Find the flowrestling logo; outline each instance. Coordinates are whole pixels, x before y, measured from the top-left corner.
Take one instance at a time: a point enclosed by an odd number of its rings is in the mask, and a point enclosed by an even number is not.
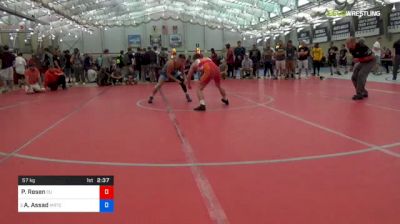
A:
[[[337,10],[327,10],[326,14],[324,14],[328,17],[339,17],[354,16],[369,17],[380,16],[382,12],[378,11],[355,11]]]

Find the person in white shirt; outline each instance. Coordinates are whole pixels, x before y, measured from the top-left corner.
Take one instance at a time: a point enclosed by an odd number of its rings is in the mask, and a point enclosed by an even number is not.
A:
[[[16,59],[15,58],[15,63],[14,65],[16,73],[18,77],[18,81],[20,84],[21,85],[23,84],[25,77],[25,71],[27,64],[26,60],[23,58],[23,54],[22,53],[18,53]]]
[[[382,54],[380,42],[381,38],[382,37],[378,37],[375,43],[373,44],[372,51],[376,59],[376,64],[374,69],[373,70],[374,75],[381,74],[380,68],[381,62],[381,54]]]
[[[252,74],[253,72],[253,63],[251,59],[250,59],[248,54],[245,54],[245,56],[243,60],[242,61],[242,66],[240,70],[241,72],[241,77],[245,78],[248,75],[243,75],[246,73]]]

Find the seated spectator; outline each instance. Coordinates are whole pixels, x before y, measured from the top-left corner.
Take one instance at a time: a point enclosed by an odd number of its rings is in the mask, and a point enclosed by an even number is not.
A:
[[[28,69],[25,70],[25,75],[24,73],[25,79],[25,90],[27,94],[42,92],[43,92],[46,90],[40,86],[40,72],[39,70],[35,65],[33,61],[30,61],[28,64]]]
[[[109,85],[110,75],[106,70],[106,68],[101,68],[97,75],[97,84],[100,86],[105,86]]]
[[[245,78],[247,76],[251,74],[252,74],[253,70],[253,63],[251,59],[250,59],[248,54],[247,53],[242,61],[242,66],[240,70],[241,72],[241,77]]]
[[[97,76],[96,66],[91,66],[87,71],[87,76],[88,82],[92,83],[95,82],[96,82]]]
[[[48,88],[52,91],[56,91],[60,85],[61,85],[64,90],[67,88],[66,85],[66,81],[65,76],[62,70],[58,68],[49,68],[45,73],[45,75],[44,86]]]
[[[25,70],[27,65],[22,53],[18,53],[17,57],[15,59],[15,70],[17,77],[18,83],[20,86],[20,87],[22,86],[25,79]]]
[[[225,60],[221,60],[219,67],[222,79],[226,79],[227,75],[228,68],[227,64]]]
[[[121,72],[121,69],[120,68],[116,68],[111,74],[111,80],[113,85],[116,85],[118,83],[122,83],[123,81],[123,76]]]

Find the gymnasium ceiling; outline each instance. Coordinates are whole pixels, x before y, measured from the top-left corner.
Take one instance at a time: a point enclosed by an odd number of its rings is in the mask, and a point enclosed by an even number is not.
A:
[[[43,37],[49,34],[53,37],[58,34],[86,32],[91,33],[94,29],[121,26],[134,26],[154,20],[167,19],[181,20],[185,22],[207,26],[213,29],[226,29],[246,35],[258,37],[285,33],[292,29],[300,29],[305,26],[316,25],[329,21],[324,12],[328,9],[341,9],[348,8],[365,10],[393,3],[400,0],[0,0],[0,25],[11,21],[8,17],[12,14],[18,14],[19,24],[26,24],[30,32],[39,32]]]

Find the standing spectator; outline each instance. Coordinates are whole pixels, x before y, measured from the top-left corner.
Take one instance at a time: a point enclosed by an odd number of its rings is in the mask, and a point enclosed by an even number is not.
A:
[[[272,48],[271,48],[269,43],[267,43],[266,47],[263,51],[263,58],[262,58],[264,66],[264,77],[274,77],[273,66],[273,56],[274,52]],[[267,72],[269,71],[269,73],[267,76]]]
[[[384,47],[383,50],[384,54],[383,55],[382,65],[386,68],[386,73],[389,74],[389,66],[390,66],[394,65],[392,63],[392,54],[390,49]]]
[[[218,67],[220,63],[220,62],[219,58],[217,54],[218,53],[216,53],[214,48],[211,48],[211,59]]]
[[[40,71],[35,66],[35,64],[31,59],[28,63],[28,69],[26,69],[24,74],[25,78],[25,92],[28,94],[40,92],[43,92],[45,89],[40,86]]]
[[[80,53],[78,48],[76,48],[75,47],[74,52],[71,58],[71,63],[73,67],[75,78],[75,82],[79,82],[85,84],[85,81],[83,67],[83,59]],[[53,71],[52,74],[56,72],[54,71]]]
[[[150,82],[156,82],[157,80],[156,73],[157,69],[158,55],[156,51],[157,51],[157,47],[155,45],[152,50],[151,47],[148,52],[145,53],[148,53],[149,63],[149,74]]]
[[[63,67],[65,76],[68,77],[68,83],[71,83],[73,79],[72,73],[71,70],[72,66],[71,65],[71,57],[69,49],[68,51],[67,49],[64,53],[64,61],[65,59],[64,65]]]
[[[18,83],[20,83],[20,87],[22,85],[25,79],[25,71],[27,64],[26,60],[23,58],[23,54],[22,53],[18,53],[16,58],[15,59],[15,70],[17,77]]]
[[[122,61],[124,65],[122,69],[121,70],[122,75],[125,77],[128,82],[129,82],[129,80],[133,81],[133,65],[134,57],[133,52],[131,47],[128,47],[127,51],[123,56]]]
[[[106,72],[110,72],[112,62],[112,58],[109,54],[109,50],[107,49],[106,48],[103,52],[101,68],[104,68]]]
[[[395,54],[393,61],[393,76],[392,80],[397,80],[397,76],[398,70],[400,63],[400,39],[393,44],[393,46]]]
[[[362,41],[358,41],[353,37],[351,37],[346,40],[347,47],[352,55],[353,55],[353,59],[355,63],[353,70],[352,81],[356,91],[356,95],[353,96],[352,100],[361,100],[368,97],[368,92],[365,88],[366,83],[369,72],[373,69],[376,63],[376,59],[373,54],[371,50]]]
[[[286,50],[282,41],[278,41],[276,48],[275,54],[276,72],[276,76],[278,77],[282,77],[285,75],[286,63],[285,65],[286,55]]]
[[[166,48],[162,48],[160,53],[159,56],[159,65],[161,68],[165,65],[168,60],[168,55],[167,50]]]
[[[251,50],[249,55],[251,60],[252,60],[253,64],[253,76],[258,77],[259,77],[259,69],[261,58],[261,53],[259,49],[257,48],[256,44],[253,44],[253,46],[252,50]]]
[[[102,66],[103,60],[103,56],[101,53],[96,59],[96,66],[98,70],[100,70]]]
[[[241,77],[245,78],[249,75],[246,74],[248,73],[252,75],[253,73],[253,63],[251,59],[250,59],[248,54],[245,54],[244,60],[242,60],[241,73]]]
[[[286,62],[287,74],[286,79],[292,78],[293,79],[295,78],[294,74],[295,74],[296,65],[297,51],[296,47],[294,47],[291,40],[290,39],[287,43],[286,52]]]
[[[151,55],[150,50],[151,52],[151,47],[148,47],[146,52],[146,49],[143,55],[142,65],[143,73],[142,81],[146,81],[147,77],[151,78],[150,77],[150,59]]]
[[[60,55],[61,57],[60,53],[61,54],[59,49],[57,48],[58,49],[54,50],[53,55],[53,59],[54,67],[59,68],[61,68],[61,59]]]
[[[13,89],[13,65],[16,58],[14,54],[13,54],[9,51],[9,47],[6,45],[4,46],[3,47],[3,52],[0,53],[1,67],[0,74],[0,78],[2,82],[2,85],[5,86],[1,92],[6,92]]]
[[[235,62],[235,68],[237,71],[241,71],[240,69],[242,64],[242,60],[243,60],[246,53],[246,49],[245,48],[241,46],[241,41],[239,41],[237,42],[237,46],[234,50]]]
[[[226,57],[225,57],[228,68],[228,77],[230,77],[234,78],[234,66],[235,64],[234,53],[229,43],[227,44],[226,45]]]
[[[84,79],[85,81],[89,81],[88,76],[89,78],[88,73],[89,69],[91,69],[92,65],[92,57],[88,54],[85,53],[83,56],[84,58],[84,62],[83,66],[84,70]]]
[[[376,75],[382,74],[381,73],[380,69],[381,65],[381,56],[382,54],[380,40],[381,42],[381,37],[378,37],[374,44],[373,43],[372,51],[376,59],[376,65],[374,66],[373,73]]]
[[[348,73],[347,64],[347,54],[348,52],[346,48],[345,44],[343,44],[339,52],[339,65],[342,67],[344,67],[345,73],[343,74],[347,74]]]
[[[323,55],[323,51],[322,48],[319,47],[319,43],[315,43],[313,48],[312,50],[312,54],[311,54],[313,62],[313,75],[320,76],[320,71],[321,63]]]
[[[48,88],[52,91],[56,91],[60,85],[61,85],[64,90],[67,88],[66,85],[65,75],[64,74],[61,69],[57,68],[50,68],[46,71],[45,75],[44,86]]]
[[[50,52],[49,48],[44,48],[44,53],[42,55],[42,60],[41,60],[43,72],[44,73],[50,68],[54,68],[53,54]]]
[[[226,79],[227,75],[228,67],[225,60],[222,60],[222,63],[220,63],[219,67],[222,79]]]
[[[138,71],[138,80],[140,80],[144,81],[145,79],[144,75],[142,71],[143,56],[141,48],[137,48],[137,51],[134,56],[135,64],[135,70]]]
[[[116,60],[116,64],[119,69],[120,67],[120,69],[124,67],[123,59],[124,55],[124,51],[122,50],[121,49],[120,54],[121,55],[117,56]]]
[[[301,76],[302,69],[304,69],[306,74],[306,77],[307,79],[309,74],[308,63],[309,65],[308,60],[310,53],[309,53],[310,51],[307,45],[304,41],[301,41],[300,44],[298,51],[298,64],[299,74],[299,78],[300,80]]]
[[[335,70],[338,75],[342,75],[341,74],[338,69],[337,64],[337,59],[338,49],[334,44],[334,42],[331,42],[330,47],[328,50],[328,64],[330,68],[330,72],[332,77],[333,75],[333,70]]]

